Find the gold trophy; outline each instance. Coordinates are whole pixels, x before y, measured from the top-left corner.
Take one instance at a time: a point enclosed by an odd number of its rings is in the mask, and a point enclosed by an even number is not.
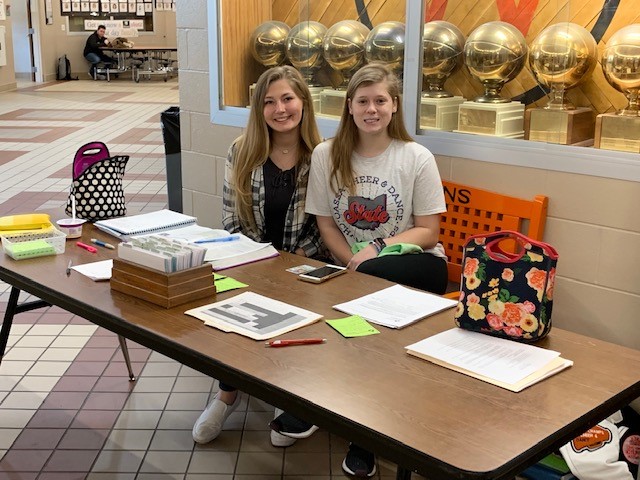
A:
[[[596,124],[595,147],[605,149],[640,153],[640,119],[639,104],[640,82],[640,24],[632,24],[616,32],[610,39],[602,54],[601,63],[606,80],[615,88],[626,95],[628,102],[627,106],[616,114],[606,113],[597,116]]]
[[[316,86],[314,78],[315,73],[324,63],[322,42],[327,29],[321,23],[313,21],[304,21],[294,26],[290,31],[286,41],[286,50],[287,56],[293,66],[300,70],[309,86]]]
[[[287,24],[277,21],[268,21],[258,26],[252,33],[250,44],[252,57],[266,68],[269,68],[283,64],[286,59],[286,40],[290,30]],[[249,87],[249,100],[251,101],[255,87],[255,83]]]
[[[422,71],[424,80],[428,86],[427,90],[422,92],[420,111],[420,127],[424,129],[432,129],[450,131],[455,129],[458,124],[458,106],[466,100],[460,96],[454,96],[445,90],[444,85],[446,80],[454,73],[461,68],[463,61],[464,36],[456,26],[446,21],[432,21],[425,24],[423,28],[423,56]]]
[[[495,136],[507,138],[522,138],[524,134],[524,105],[501,96],[500,92],[504,85],[515,78],[525,65],[528,50],[524,37],[520,31],[512,25],[498,20],[478,26],[468,37],[464,47],[465,66],[474,79],[478,80],[484,86],[484,94],[471,101],[464,102],[459,106],[458,132]]]
[[[365,41],[365,57],[368,63],[374,62],[386,64],[401,80],[404,62],[405,24],[395,21],[388,21],[379,24],[370,31]]]
[[[323,39],[326,32],[326,27],[320,23],[315,21],[303,21],[293,27],[290,31],[286,41],[286,50],[287,56],[292,65],[301,71],[309,87],[315,112],[320,110],[320,92],[324,89],[316,83],[314,78],[315,74],[322,66],[324,62],[323,53]]]
[[[529,50],[529,65],[538,83],[549,89],[551,100],[543,109],[537,108],[527,110],[525,114],[525,139],[560,144],[592,145],[594,129],[594,115],[592,109],[584,107],[577,108],[566,99],[565,92],[589,78],[597,63],[597,47],[595,39],[585,28],[573,23],[563,22],[546,27],[534,40]]]
[[[340,116],[342,112],[346,92],[346,88],[351,77],[363,64],[365,60],[364,51],[364,43],[370,31],[365,25],[358,21],[352,20],[344,20],[335,24],[327,30],[323,42],[323,50],[325,61],[334,69],[341,73],[343,80],[337,90],[332,88],[324,89],[320,95],[320,113],[329,115]]]

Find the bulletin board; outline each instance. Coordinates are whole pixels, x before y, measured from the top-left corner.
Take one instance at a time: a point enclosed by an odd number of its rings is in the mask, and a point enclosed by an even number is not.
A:
[[[89,1],[67,0],[60,0],[61,10],[61,14],[67,16],[101,16],[108,15],[116,18],[120,15],[124,15],[131,16],[132,14],[139,17],[149,16],[153,14],[154,8],[158,11],[175,11],[175,0],[107,0]]]

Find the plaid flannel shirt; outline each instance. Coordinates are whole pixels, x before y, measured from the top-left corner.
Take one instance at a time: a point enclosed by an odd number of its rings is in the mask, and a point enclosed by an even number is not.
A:
[[[322,251],[320,234],[314,216],[307,214],[304,210],[308,177],[310,166],[306,164],[297,168],[296,186],[286,214],[283,236],[283,250],[294,253],[297,248],[302,249],[307,257],[312,257]],[[260,242],[264,241],[265,229],[265,220],[264,216],[266,195],[265,190],[263,170],[262,165],[253,171],[251,177],[251,186],[253,202],[253,212],[257,228],[242,227],[235,206],[235,189],[233,185],[232,173],[235,160],[235,142],[229,150],[225,166],[225,176],[223,190],[223,228],[231,233],[241,232],[256,241]]]

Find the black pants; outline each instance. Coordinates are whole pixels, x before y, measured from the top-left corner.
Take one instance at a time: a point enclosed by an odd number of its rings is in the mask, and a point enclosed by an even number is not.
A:
[[[421,253],[417,254],[395,255],[387,255],[368,260],[360,264],[357,269],[358,272],[365,273],[397,283],[427,291],[438,294],[445,293],[448,282],[447,265],[446,260],[428,253]]]

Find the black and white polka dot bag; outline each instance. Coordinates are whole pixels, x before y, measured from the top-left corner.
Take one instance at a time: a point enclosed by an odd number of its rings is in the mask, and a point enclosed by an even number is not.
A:
[[[72,198],[76,199],[76,217],[92,221],[107,219],[126,215],[126,208],[123,185],[123,179],[129,156],[125,155],[110,156],[109,151],[105,144],[101,142],[92,142],[82,146],[76,153],[73,164],[73,180],[65,212],[70,216],[72,213]]]

